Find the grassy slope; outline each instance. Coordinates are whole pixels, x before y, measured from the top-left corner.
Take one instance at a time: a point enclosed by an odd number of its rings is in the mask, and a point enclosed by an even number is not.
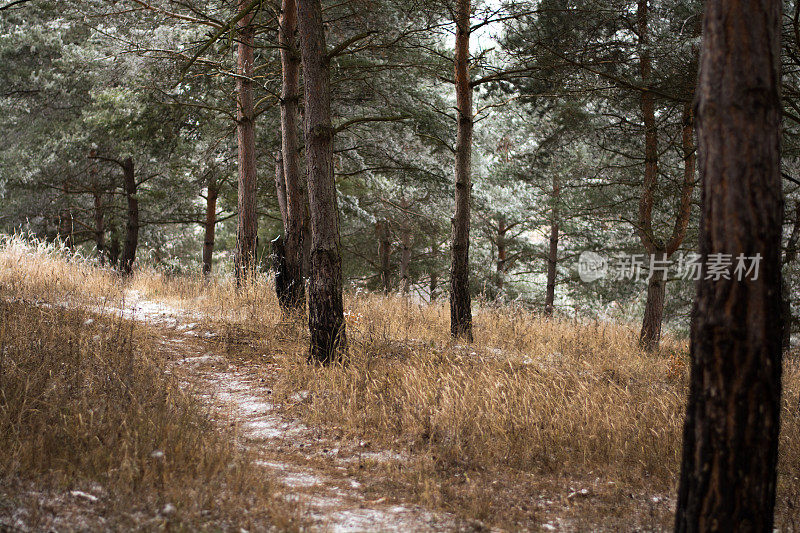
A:
[[[446,304],[419,306],[397,297],[353,294],[347,296],[350,363],[329,369],[305,365],[306,332],[302,322],[282,319],[269,283],[255,282],[239,293],[223,281],[207,283],[198,278],[172,278],[146,271],[126,286],[154,299],[195,310],[222,333],[230,356],[256,366],[266,353],[281,365],[274,398],[288,398],[301,389],[309,392],[306,402],[291,402],[298,416],[329,431],[353,435],[412,456],[405,467],[375,467],[376,490],[398,493],[423,503],[513,529],[534,527],[557,519],[577,529],[669,528],[677,476],[687,375],[687,345],[667,337],[659,354],[649,355],[638,352],[634,329],[626,325],[580,324],[569,321],[545,321],[520,308],[479,305],[476,311],[476,344],[469,346],[454,345],[448,337]],[[0,286],[11,296],[42,295],[96,305],[124,294],[112,275],[79,261],[67,262],[45,249],[34,251],[19,241],[9,241],[0,252]],[[796,508],[800,503],[800,445],[797,403],[800,387],[797,359],[787,359],[784,377],[785,392],[777,524],[796,527]]]

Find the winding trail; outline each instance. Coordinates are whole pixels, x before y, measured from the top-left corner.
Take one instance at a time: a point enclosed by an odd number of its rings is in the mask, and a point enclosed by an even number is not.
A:
[[[227,358],[216,353],[214,343],[208,342],[216,333],[202,330],[197,323],[201,318],[194,313],[145,299],[137,291],[128,291],[123,308],[107,308],[103,311],[154,327],[164,332],[161,343],[166,355],[179,371],[182,386],[201,397],[209,404],[213,418],[219,425],[235,426],[240,445],[257,454],[256,464],[282,487],[281,497],[299,503],[312,530],[340,533],[353,532],[402,532],[477,531],[486,529],[462,521],[450,514],[433,511],[377,493],[357,473],[362,462],[402,463],[410,459],[395,452],[371,449],[369,443],[337,439],[286,415],[279,406],[268,400],[272,392],[270,385],[279,369],[273,365],[254,369],[232,364]],[[291,398],[299,402],[305,399],[302,392]]]

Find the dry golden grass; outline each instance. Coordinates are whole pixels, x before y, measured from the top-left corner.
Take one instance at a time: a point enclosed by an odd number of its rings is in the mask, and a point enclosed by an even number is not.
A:
[[[58,518],[60,530],[162,530],[222,530],[235,529],[264,530],[273,526],[282,531],[299,529],[296,511],[274,495],[269,479],[251,465],[253,458],[240,448],[233,434],[212,424],[202,403],[180,390],[177,378],[172,376],[151,332],[131,322],[99,315],[73,302],[105,300],[120,292],[114,274],[92,268],[87,262],[42,248],[28,259],[4,249],[0,269],[0,517],[0,530],[21,516],[25,525],[33,530],[48,530]],[[89,497],[70,495],[75,490],[86,492]],[[54,304],[70,302],[69,308]],[[99,500],[86,504],[92,495]]]
[[[230,282],[188,277],[175,278],[152,272],[141,272],[125,286],[151,298],[203,314],[208,326],[219,329],[230,356],[257,366],[265,354],[280,367],[273,395],[308,423],[405,454],[408,461],[368,466],[375,494],[393,493],[509,529],[536,529],[545,521],[576,530],[669,529],[677,481],[688,368],[688,343],[666,336],[659,354],[646,354],[637,349],[635,325],[545,320],[520,307],[475,304],[475,344],[465,346],[450,340],[447,304],[419,305],[399,296],[385,297],[358,292],[345,295],[350,356],[346,364],[325,368],[306,365],[307,332],[303,321],[282,318],[269,280],[256,280],[237,292]],[[47,258],[31,262],[29,250],[21,254],[8,245],[0,252],[0,283],[37,291],[85,293],[96,300],[120,294],[117,277],[78,261],[69,263],[41,250]],[[795,510],[800,503],[800,361],[791,355],[785,362],[783,427],[781,437],[777,526],[794,531],[800,524]],[[310,392],[305,402],[288,401],[300,389]]]

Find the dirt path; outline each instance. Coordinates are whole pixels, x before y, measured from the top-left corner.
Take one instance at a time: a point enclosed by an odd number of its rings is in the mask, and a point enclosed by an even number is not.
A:
[[[139,321],[164,331],[163,347],[180,372],[184,386],[206,399],[218,424],[236,426],[241,445],[256,453],[258,466],[283,487],[282,496],[288,500],[299,502],[314,531],[347,532],[378,531],[476,531],[475,526],[465,524],[451,515],[427,510],[422,507],[375,494],[357,474],[362,462],[401,463],[409,459],[394,452],[370,449],[369,443],[343,441],[289,417],[275,404],[269,401],[271,385],[278,368],[260,365],[258,370],[233,365],[227,358],[216,353],[214,343],[207,341],[215,333],[199,330],[197,315],[147,300],[137,293],[131,291],[126,298],[125,308],[111,310],[123,317]],[[291,400],[304,401],[303,393],[298,393]]]

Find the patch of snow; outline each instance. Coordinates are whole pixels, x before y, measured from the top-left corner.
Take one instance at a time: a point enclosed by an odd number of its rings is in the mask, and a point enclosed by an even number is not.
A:
[[[86,500],[92,503],[98,502],[98,497],[88,493],[82,491],[76,490],[70,491],[70,495],[77,498]]]

